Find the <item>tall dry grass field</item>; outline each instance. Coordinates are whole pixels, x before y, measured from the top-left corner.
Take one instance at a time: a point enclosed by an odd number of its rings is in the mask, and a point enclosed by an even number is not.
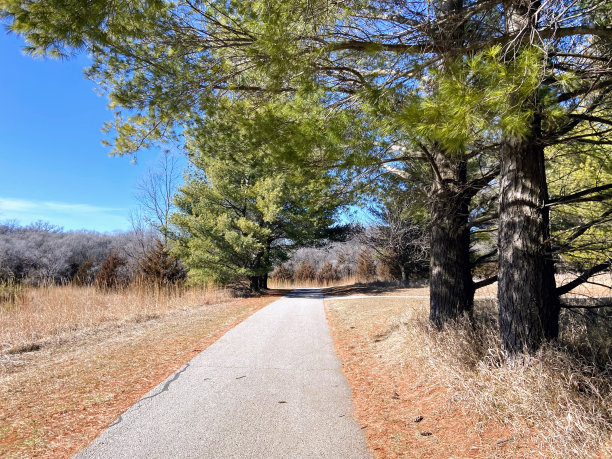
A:
[[[229,291],[210,287],[193,287],[189,288],[173,287],[160,289],[144,285],[133,284],[129,286],[107,291],[90,286],[79,287],[70,285],[59,286],[53,285],[23,288],[17,291],[10,300],[0,303],[0,343],[3,352],[13,353],[37,348],[40,344],[59,339],[69,334],[109,324],[117,324],[160,317],[174,310],[190,308],[225,301],[230,298]]]
[[[269,289],[283,289],[306,288],[322,288],[344,286],[353,285],[362,281],[356,276],[348,276],[332,282],[320,282],[316,280],[308,281],[287,281],[270,278],[268,282]]]

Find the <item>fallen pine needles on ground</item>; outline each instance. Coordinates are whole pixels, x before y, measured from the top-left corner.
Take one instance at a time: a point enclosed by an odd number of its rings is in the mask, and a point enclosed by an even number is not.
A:
[[[610,354],[611,326],[610,319],[564,311],[562,315],[562,332],[558,343],[545,346],[534,356],[523,355],[510,359],[502,351],[498,337],[496,312],[491,303],[481,302],[476,309],[473,321],[461,320],[439,332],[427,322],[427,300],[380,298],[328,300],[326,305],[338,352],[344,364],[344,369],[351,384],[360,421],[367,426],[366,433],[371,447],[377,457],[607,457],[612,454],[612,363]],[[419,416],[423,416],[422,422],[413,422]]]

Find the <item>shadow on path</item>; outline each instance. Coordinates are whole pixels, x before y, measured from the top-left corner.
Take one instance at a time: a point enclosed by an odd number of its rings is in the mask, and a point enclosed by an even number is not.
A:
[[[290,298],[309,299],[323,299],[325,295],[323,293],[320,289],[296,289],[287,293],[286,297]]]

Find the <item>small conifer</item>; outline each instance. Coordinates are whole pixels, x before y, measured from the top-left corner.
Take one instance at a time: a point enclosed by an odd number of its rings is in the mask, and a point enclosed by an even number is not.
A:
[[[95,280],[95,283],[98,288],[106,290],[112,289],[117,287],[119,278],[118,277],[118,270],[123,266],[127,264],[126,260],[113,251],[108,256],[101,266]]]
[[[374,280],[376,277],[376,264],[371,252],[367,247],[360,252],[358,256],[356,272],[357,276],[360,281],[368,282]]]
[[[167,249],[159,239],[155,244],[144,256],[140,262],[140,271],[142,278],[146,283],[160,287],[174,284],[181,283],[186,279],[186,272],[184,267],[178,258],[169,253]]]
[[[299,282],[306,282],[315,280],[316,276],[316,272],[314,267],[309,262],[305,261],[296,268],[294,275],[295,280]]]
[[[328,261],[328,262],[324,263],[317,275],[317,281],[322,284],[328,284],[335,281],[339,280],[340,276],[339,275],[338,270],[332,263]]]

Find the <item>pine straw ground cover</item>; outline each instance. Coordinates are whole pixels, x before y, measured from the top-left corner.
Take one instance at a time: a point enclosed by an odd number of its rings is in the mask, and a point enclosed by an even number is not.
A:
[[[34,352],[3,352],[0,357],[0,457],[68,457],[87,445],[123,412],[145,394],[238,323],[276,298],[272,296],[255,298],[233,299],[226,296],[221,302],[210,302],[210,297],[183,303],[183,308],[172,308],[156,314],[147,307],[147,313],[99,323],[86,328],[79,328],[39,340]]]
[[[401,290],[408,298],[348,298],[326,300],[326,310],[337,352],[343,363],[343,369],[352,388],[357,417],[364,429],[370,447],[376,458],[505,457],[612,457],[612,368],[610,358],[610,326],[596,337],[593,329],[588,333],[581,316],[566,313],[562,315],[563,333],[560,345],[545,347],[537,356],[506,362],[497,339],[494,307],[481,301],[475,315],[476,326],[473,330],[465,323],[457,324],[440,333],[430,327],[427,320],[428,298],[420,298],[422,290]]]

